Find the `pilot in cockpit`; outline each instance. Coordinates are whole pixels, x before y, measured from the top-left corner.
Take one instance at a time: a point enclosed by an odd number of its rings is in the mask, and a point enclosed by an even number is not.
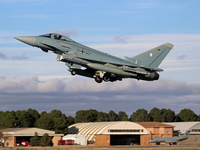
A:
[[[61,35],[57,36],[59,35],[54,35],[54,38],[59,40],[63,37]]]
[[[60,40],[62,37],[60,34],[57,39]]]

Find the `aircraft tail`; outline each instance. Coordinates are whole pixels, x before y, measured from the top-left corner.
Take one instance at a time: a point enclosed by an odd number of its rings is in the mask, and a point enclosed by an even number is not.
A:
[[[190,130],[186,130],[186,131],[183,136],[180,137],[180,140],[184,140],[189,138],[190,132]]]
[[[134,60],[136,62],[140,62],[139,65],[144,65],[142,66],[153,68],[157,68],[167,55],[173,47],[173,46],[175,46],[170,43],[167,43],[163,44],[159,46],[145,52],[135,56],[131,58],[128,58]]]
[[[188,130],[184,133],[183,137],[184,136],[187,138],[189,138],[190,132],[190,130]]]

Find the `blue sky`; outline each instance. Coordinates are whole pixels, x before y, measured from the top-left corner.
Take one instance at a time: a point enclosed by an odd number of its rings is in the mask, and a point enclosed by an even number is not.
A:
[[[149,111],[154,107],[171,109],[178,113],[182,108],[191,108],[195,113],[200,114],[200,58],[200,30],[199,9],[200,1],[196,0],[191,1],[181,0],[174,1],[154,0],[149,1],[145,0],[136,1],[132,0],[121,1],[115,0],[106,1],[104,0],[98,1],[88,0],[84,1],[50,0],[0,0],[0,16],[1,20],[0,29],[0,68],[1,72],[0,77],[0,110],[4,111],[9,110],[18,110],[32,108],[42,111],[49,111],[53,109],[59,109],[67,115],[74,115],[77,110],[84,109],[95,109],[106,112],[110,110],[119,111],[126,111],[128,115],[140,108],[144,108]],[[174,48],[160,66],[165,71],[160,74],[160,81],[150,82],[137,81],[133,79],[127,79],[121,82],[97,84],[94,80],[78,76],[72,77],[68,71],[64,63],[56,62],[56,55],[52,53],[44,53],[40,49],[31,47],[20,42],[14,39],[13,36],[38,35],[44,34],[54,32],[66,35],[78,42],[99,50],[122,58],[125,56],[133,56],[167,42],[174,44]]]

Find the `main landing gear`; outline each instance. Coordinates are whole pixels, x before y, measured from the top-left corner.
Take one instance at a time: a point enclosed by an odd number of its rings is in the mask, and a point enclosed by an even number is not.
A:
[[[106,82],[110,81],[110,74],[107,73],[102,71],[97,71],[94,77],[95,77],[95,81],[98,83],[102,83],[103,80]]]
[[[98,83],[102,83],[102,81],[103,81],[101,77],[97,75],[95,78],[95,81]]]

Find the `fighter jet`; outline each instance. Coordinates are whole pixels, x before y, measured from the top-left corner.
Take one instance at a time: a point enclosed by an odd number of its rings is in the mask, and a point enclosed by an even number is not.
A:
[[[101,83],[103,81],[107,82],[109,81],[113,82],[114,81],[120,80],[120,81],[124,78],[134,78],[138,80],[142,80],[151,81],[159,79],[159,74],[156,72],[164,71],[158,67],[163,60],[173,47],[173,45],[169,43],[166,43],[133,57],[124,57],[124,59],[113,56],[108,54],[80,44],[69,38],[60,34],[52,33],[49,34],[42,35],[36,36],[27,36],[13,37],[16,39],[29,45],[39,48],[45,52],[52,51],[57,55],[57,60],[65,63],[72,75],[79,75],[94,78],[97,83]]]
[[[149,139],[149,143],[158,143],[162,142],[167,143],[171,145],[172,144],[176,144],[176,143],[181,141],[184,140],[185,140],[189,138],[190,131],[188,129],[184,134],[183,136],[168,137],[160,138],[152,138],[150,141]]]

